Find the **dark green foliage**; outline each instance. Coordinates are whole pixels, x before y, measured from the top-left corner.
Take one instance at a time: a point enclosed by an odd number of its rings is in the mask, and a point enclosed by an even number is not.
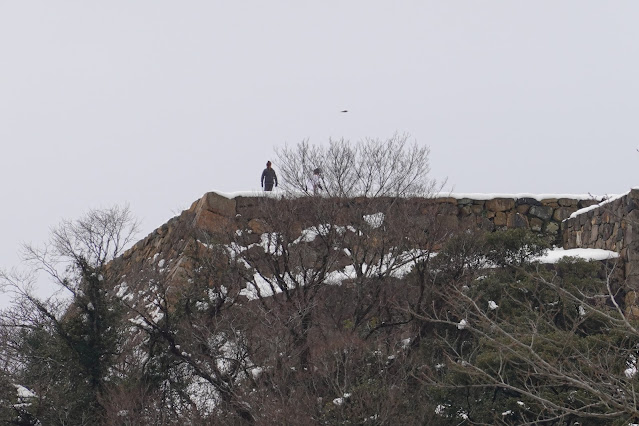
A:
[[[469,230],[453,236],[445,244],[434,259],[432,266],[433,280],[435,285],[449,285],[473,279],[475,273],[485,266],[486,261],[485,257],[486,237],[483,232]]]
[[[499,266],[511,266],[520,267],[530,262],[536,257],[540,255],[550,247],[549,239],[542,234],[532,232],[524,228],[518,228],[486,234],[486,249],[485,254],[488,260]]]
[[[91,269],[86,269],[82,280],[78,287],[78,296],[66,315],[59,319],[49,318],[37,328],[25,329],[18,341],[23,366],[18,377],[19,383],[34,391],[38,397],[26,411],[43,423],[50,424],[81,424],[89,419],[105,415],[100,399],[114,379],[112,376],[119,343],[122,339],[119,306],[108,299],[99,274]]]
[[[19,423],[48,424],[72,424],[76,425],[101,423],[106,413],[103,402],[110,389],[118,384],[122,375],[118,370],[118,361],[125,338],[122,306],[110,295],[118,277],[118,267],[107,263],[118,255],[134,231],[136,224],[130,217],[127,208],[114,207],[110,209],[91,211],[84,218],[74,222],[66,221],[52,231],[50,244],[42,249],[25,245],[25,258],[47,273],[50,279],[67,298],[65,302],[52,298],[44,300],[33,294],[30,276],[1,273],[1,284],[17,295],[13,307],[1,313],[3,345],[0,352],[7,363],[6,372],[14,386],[27,389],[34,395],[19,405],[20,409],[15,421]]]
[[[447,376],[440,383],[439,397],[451,417],[460,406],[473,422],[503,424],[539,423],[543,418],[553,418],[552,424],[571,424],[576,421],[591,424],[609,424],[614,419],[621,421],[632,418],[634,406],[618,393],[634,392],[624,372],[636,353],[639,336],[624,324],[623,318],[611,302],[614,295],[609,294],[606,281],[610,276],[604,264],[568,258],[553,267],[535,265],[529,261],[545,247],[544,241],[519,232],[508,232],[487,236],[487,257],[503,267],[485,271],[485,275],[465,287],[457,301],[449,299],[449,312],[456,321],[463,317],[470,327],[440,335],[449,342]],[[613,287],[621,288],[623,283],[615,282]],[[449,385],[451,391],[443,391]]]

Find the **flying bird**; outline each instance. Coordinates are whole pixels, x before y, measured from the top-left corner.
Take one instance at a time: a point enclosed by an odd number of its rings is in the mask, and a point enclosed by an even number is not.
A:
[[[341,113],[346,113],[349,111],[347,110],[342,110]]]

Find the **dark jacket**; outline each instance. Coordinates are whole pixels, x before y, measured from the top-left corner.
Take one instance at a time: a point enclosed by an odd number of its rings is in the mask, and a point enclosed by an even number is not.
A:
[[[277,180],[277,176],[274,169],[272,168],[266,167],[268,168],[265,168],[261,176],[261,186],[272,186],[274,183],[276,187],[278,182]]]

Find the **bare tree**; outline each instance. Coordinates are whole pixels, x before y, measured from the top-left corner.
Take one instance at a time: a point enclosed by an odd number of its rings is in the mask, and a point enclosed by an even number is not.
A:
[[[180,230],[172,233],[177,239],[171,241],[172,249],[180,251],[180,265],[173,264],[171,259],[161,258],[162,265],[146,265],[142,271],[129,274],[117,285],[117,296],[126,308],[128,318],[136,331],[128,334],[129,343],[145,356],[138,369],[142,378],[141,383],[149,386],[149,393],[138,395],[142,402],[150,396],[158,410],[145,414],[148,410],[140,403],[126,413],[125,419],[160,417],[166,419],[187,419],[192,424],[220,423],[214,419],[226,419],[227,423],[255,423],[254,411],[243,400],[244,389],[239,384],[250,379],[252,366],[249,350],[250,328],[246,325],[250,317],[245,311],[240,294],[244,287],[237,269],[243,268],[238,259],[230,258],[222,240],[214,236],[199,232],[188,224],[182,222]],[[111,401],[114,406],[126,407],[127,399],[119,397]]]
[[[13,381],[35,391],[34,402],[27,411],[35,420],[45,423],[64,423],[87,424],[104,410],[100,402],[100,395],[104,394],[114,376],[113,366],[119,356],[121,336],[120,309],[110,303],[109,291],[114,284],[113,280],[117,273],[116,268],[108,266],[108,262],[118,256],[133,237],[137,226],[127,207],[115,207],[105,210],[93,210],[79,220],[64,221],[52,231],[51,240],[45,247],[25,246],[25,258],[35,269],[29,272],[2,272],[0,276],[2,289],[15,297],[11,307],[1,313],[0,326],[7,335],[3,351],[11,360]],[[45,271],[59,291],[48,297],[41,297],[36,293],[37,270]]]
[[[88,269],[105,271],[107,263],[119,256],[126,247],[132,242],[138,229],[139,223],[133,218],[128,206],[115,206],[110,208],[97,210],[91,210],[83,217],[77,220],[64,220],[52,230],[49,243],[43,248],[31,245],[24,245],[24,258],[33,265],[36,269],[43,270],[59,285],[73,293],[75,289],[67,287],[69,283],[77,282],[76,278]]]
[[[314,197],[274,199],[266,197],[258,200],[259,214],[246,224],[239,219],[239,230],[229,235],[231,255],[246,267],[237,269],[247,286],[245,293],[253,302],[246,305],[254,314],[255,340],[251,358],[265,373],[255,386],[259,391],[250,394],[251,407],[256,407],[262,422],[277,423],[288,417],[304,424],[312,418],[324,421],[362,421],[366,418],[402,418],[399,413],[406,413],[407,398],[393,399],[388,397],[403,379],[409,378],[408,366],[399,373],[395,364],[392,368],[388,359],[399,359],[398,348],[403,346],[402,340],[419,324],[414,315],[404,309],[407,302],[415,303],[428,287],[426,278],[419,286],[403,284],[403,278],[414,266],[428,264],[435,249],[452,231],[437,220],[440,204],[424,199],[417,200],[389,197],[356,198]],[[335,406],[332,401],[356,392],[359,407],[346,410]],[[373,360],[376,365],[389,363],[383,375],[368,366]],[[409,392],[414,381],[408,380],[402,392]],[[424,212],[424,216],[416,217],[415,210]],[[377,386],[365,385],[368,379]],[[419,418],[428,418],[422,411]]]
[[[437,182],[429,177],[430,168],[429,161],[429,147],[410,144],[408,135],[396,134],[386,140],[369,138],[361,141],[354,146],[344,140],[330,140],[328,146],[320,145],[311,145],[307,139],[292,147],[286,145],[282,148],[276,148],[282,188],[295,192],[309,193],[308,182],[315,168],[319,168],[321,172],[321,181],[324,194],[330,197],[387,197],[410,196],[428,196],[435,189]]]

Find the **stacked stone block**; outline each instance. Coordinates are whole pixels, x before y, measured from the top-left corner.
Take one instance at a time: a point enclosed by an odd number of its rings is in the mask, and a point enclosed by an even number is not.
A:
[[[564,248],[591,248],[611,250],[619,253],[625,267],[625,275],[633,287],[639,289],[639,238],[636,234],[639,229],[639,189],[632,189],[629,193],[621,197],[602,203],[596,208],[586,211],[566,220],[563,224],[562,238]]]
[[[549,198],[539,200],[535,198],[523,197],[502,197],[484,200],[465,198],[450,198],[437,198],[432,201],[439,203],[448,204],[452,209],[447,209],[448,213],[455,216],[464,223],[470,225],[474,224],[480,228],[490,230],[516,228],[526,228],[536,232],[543,232],[556,235],[559,241],[562,222],[577,210],[598,203],[597,199]]]
[[[512,228],[523,228],[555,235],[557,244],[567,248],[599,248],[619,252],[625,276],[637,291],[628,293],[627,298],[639,299],[639,238],[635,233],[639,226],[639,190],[633,190],[624,196],[594,207],[600,200],[591,199],[559,198],[498,197],[484,200],[479,199],[448,197],[412,199],[401,200],[417,216],[437,215],[437,220],[443,227],[464,229],[477,228],[489,231]],[[230,199],[216,193],[207,193],[189,208],[154,231],[137,243],[122,256],[121,261],[127,262],[132,270],[140,270],[155,259],[166,260],[167,273],[179,280],[188,264],[182,253],[189,251],[190,245],[199,244],[187,235],[192,229],[210,232],[231,231],[240,223],[254,231],[257,243],[261,234],[268,231],[268,223],[262,219],[264,203],[278,202],[271,198],[259,196],[241,196]],[[299,211],[303,213],[312,199],[305,197],[290,201],[301,203]],[[637,312],[633,317],[639,319],[639,306],[635,299],[625,304]],[[572,213],[589,206],[594,206],[571,218]],[[382,210],[384,203],[398,200],[380,200]]]
[[[538,232],[546,232],[561,237],[562,222],[577,210],[600,202],[593,199],[549,198],[540,200],[524,197],[500,197],[484,200],[467,198],[439,197],[430,199],[410,200],[405,201],[415,205],[415,215],[431,214],[433,210],[427,207],[435,205],[441,221],[451,226],[475,227],[491,231],[500,229],[517,228],[526,228]],[[264,225],[260,221],[263,202],[274,202],[274,200],[256,196],[242,196],[230,199],[211,191],[192,204],[190,208],[157,229],[140,241],[124,255],[127,259],[132,256],[137,260],[145,259],[156,253],[174,252],[176,248],[168,248],[173,242],[176,227],[187,222],[193,224],[195,228],[213,232],[221,231],[233,226],[236,218],[241,218],[249,223],[251,228]],[[617,246],[601,242],[597,243],[602,237],[584,239],[587,233],[610,237],[619,235],[621,224],[614,224],[611,216],[597,221],[595,226],[577,230],[571,228],[572,246],[582,246],[575,243],[577,238],[587,244],[583,246],[595,246],[614,250]],[[586,226],[587,219],[581,218],[580,221]],[[309,200],[300,199],[301,203]]]

